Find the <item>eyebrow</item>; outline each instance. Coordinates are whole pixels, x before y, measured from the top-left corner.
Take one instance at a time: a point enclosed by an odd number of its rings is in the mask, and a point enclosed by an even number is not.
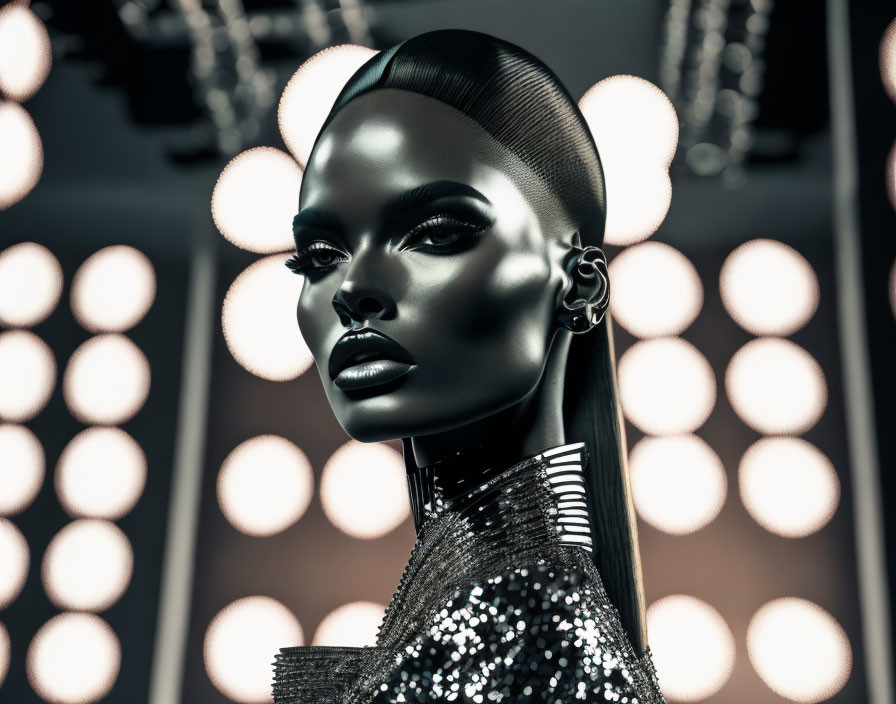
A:
[[[427,183],[403,192],[386,203],[380,209],[379,215],[382,221],[386,222],[406,219],[435,200],[445,197],[467,197],[475,199],[487,205],[491,205],[491,201],[478,190],[467,184],[449,180],[441,180]],[[300,230],[305,228],[330,230],[338,232],[343,232],[343,225],[335,213],[319,208],[309,207],[302,210],[294,217],[293,224],[294,235],[298,236]]]
[[[295,236],[302,228],[319,229],[329,229],[338,231],[342,231],[342,224],[338,218],[331,212],[321,209],[312,207],[308,207],[300,211],[293,219],[293,231]]]

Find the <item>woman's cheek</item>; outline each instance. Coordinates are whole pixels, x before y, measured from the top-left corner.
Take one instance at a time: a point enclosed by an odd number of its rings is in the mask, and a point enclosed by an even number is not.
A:
[[[321,341],[325,338],[327,325],[326,316],[332,316],[334,321],[336,320],[335,312],[331,306],[325,307],[319,293],[306,280],[299,298],[297,309],[297,320],[300,332],[306,344],[316,359],[321,353]]]

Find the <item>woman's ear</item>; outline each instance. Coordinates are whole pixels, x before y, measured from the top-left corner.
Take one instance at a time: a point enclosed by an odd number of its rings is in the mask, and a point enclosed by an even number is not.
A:
[[[567,256],[565,267],[568,281],[558,312],[558,319],[561,325],[578,334],[588,332],[601,321],[609,305],[609,279],[607,262],[605,254],[601,248],[594,246],[580,247],[578,233],[575,233],[573,246]]]

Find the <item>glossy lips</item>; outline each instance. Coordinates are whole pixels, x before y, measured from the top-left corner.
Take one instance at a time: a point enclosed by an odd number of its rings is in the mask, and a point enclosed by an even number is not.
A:
[[[338,387],[346,391],[374,386],[392,381],[406,374],[414,365],[414,360],[405,348],[390,338],[374,330],[349,331],[337,341],[330,355],[328,369],[330,377]]]

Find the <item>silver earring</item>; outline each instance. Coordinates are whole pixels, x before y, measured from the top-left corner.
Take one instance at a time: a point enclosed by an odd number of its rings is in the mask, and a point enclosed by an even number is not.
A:
[[[609,303],[609,279],[602,250],[594,246],[587,246],[570,262],[567,272],[573,283],[572,289],[562,302],[563,309],[559,314],[562,324],[576,334],[582,334],[588,332],[602,320]],[[599,286],[593,302],[579,295],[580,289],[590,292],[596,282]]]

